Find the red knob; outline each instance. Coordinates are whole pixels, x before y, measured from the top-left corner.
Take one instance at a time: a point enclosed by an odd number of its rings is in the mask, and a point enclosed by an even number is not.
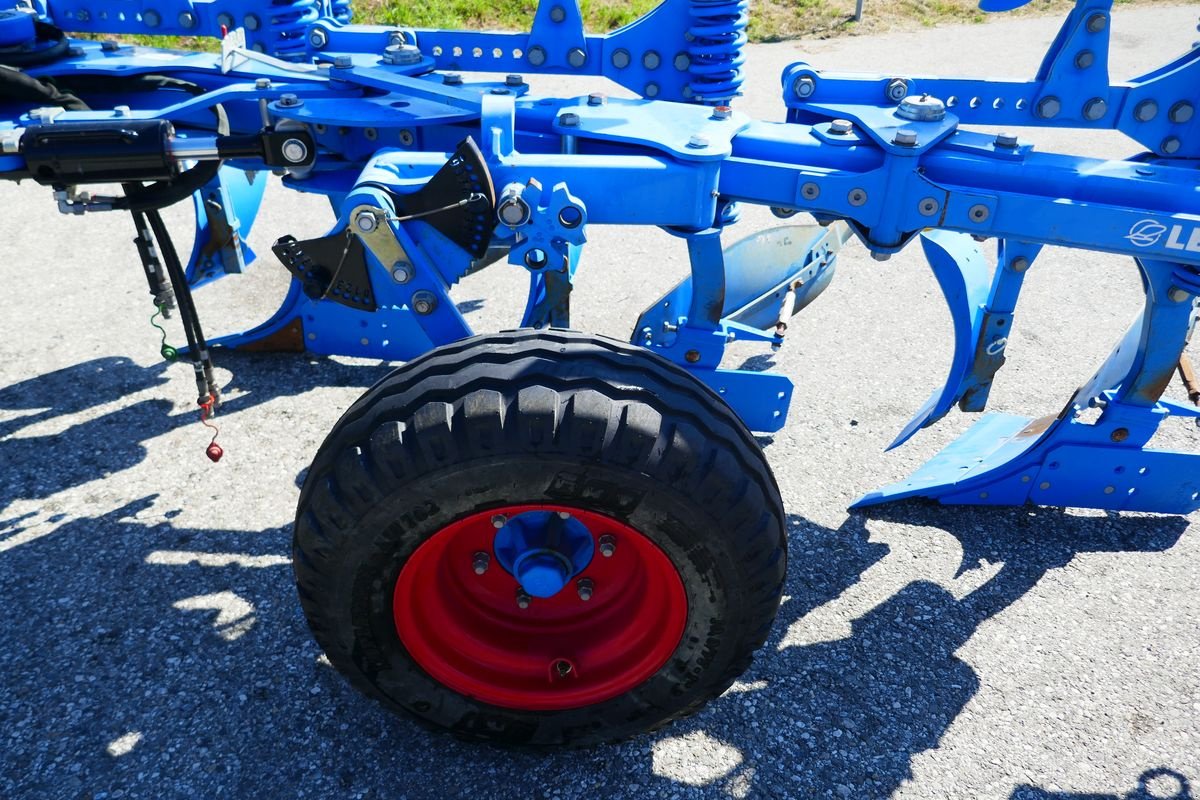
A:
[[[224,452],[220,445],[219,445],[214,442],[209,445],[206,450],[206,454],[209,459],[214,462],[218,462],[222,457]]]

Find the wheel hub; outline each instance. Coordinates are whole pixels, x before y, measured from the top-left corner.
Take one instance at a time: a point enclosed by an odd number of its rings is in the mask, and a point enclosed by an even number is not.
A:
[[[521,588],[532,597],[549,598],[563,590],[571,578],[583,571],[591,562],[595,547],[592,534],[584,524],[567,512],[537,511],[526,511],[510,518],[506,517],[496,534],[493,545],[497,560],[517,581]],[[493,517],[493,525],[497,523],[499,514]]]

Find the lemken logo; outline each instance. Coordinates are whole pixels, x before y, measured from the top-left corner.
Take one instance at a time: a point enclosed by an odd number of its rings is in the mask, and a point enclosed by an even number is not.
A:
[[[1164,246],[1166,249],[1193,252],[1200,252],[1200,227],[1194,227],[1184,241],[1184,227],[1180,225],[1174,225],[1169,228],[1157,220],[1151,219],[1143,219],[1134,224],[1125,238],[1138,247],[1150,247],[1156,245],[1169,230],[1169,234]]]
[[[1153,219],[1143,219],[1132,226],[1128,235],[1125,237],[1138,247],[1148,247],[1156,244],[1167,230],[1166,226]]]

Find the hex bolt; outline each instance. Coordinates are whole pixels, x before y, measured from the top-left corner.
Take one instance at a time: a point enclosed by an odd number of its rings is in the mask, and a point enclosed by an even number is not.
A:
[[[243,25],[247,30],[256,31],[261,27],[261,21],[255,14],[249,14],[244,16],[243,21]]]
[[[131,108],[126,105],[118,105],[120,106],[115,106],[113,110],[116,116],[121,117],[129,117],[131,114]]]
[[[348,69],[354,66],[351,56],[347,55],[340,55],[335,57],[333,64],[334,68],[339,69]]]
[[[1179,151],[1182,144],[1181,138],[1174,136],[1170,136],[1163,140],[1160,146],[1161,150],[1164,154],[1171,155]]]
[[[868,200],[868,194],[863,188],[856,188],[849,191],[847,198],[851,206],[860,207],[865,205]]]
[[[901,78],[894,78],[889,80],[886,86],[885,94],[888,100],[898,104],[907,96],[909,90],[907,81]]]
[[[235,20],[233,16],[226,12],[220,12],[216,18],[219,26],[225,26],[228,31],[235,27]]]
[[[676,55],[673,60],[673,65],[675,69],[682,72],[686,71],[690,68],[691,64],[690,56],[686,53],[681,52]]]
[[[1116,429],[1111,433],[1110,438],[1113,442],[1122,442],[1128,439],[1130,433],[1128,429],[1123,427],[1121,427]]]
[[[255,88],[260,91],[270,89],[272,85],[270,79],[264,78],[258,78],[255,82]]]
[[[648,70],[653,70],[658,68],[661,64],[661,56],[655,51],[652,50],[645,52],[642,59],[643,67]]]
[[[549,16],[552,22],[559,23],[563,22],[566,17],[566,11],[562,6],[556,5],[550,9]]]
[[[557,674],[560,678],[564,678],[571,674],[573,668],[570,662],[563,659],[554,662],[554,668]]]
[[[302,105],[302,102],[297,95],[288,93],[281,96],[278,101],[278,105],[282,107],[296,107]]]
[[[517,604],[520,609],[527,609],[531,603],[531,599],[530,597],[523,588],[518,588],[515,595]]]
[[[1150,98],[1137,104],[1133,113],[1134,119],[1139,122],[1148,122],[1154,119],[1158,112],[1158,103]]]
[[[581,578],[576,585],[579,598],[584,601],[588,601],[592,598],[594,590],[594,584],[592,580],[588,578]]]
[[[489,94],[500,96],[507,95],[511,95],[511,90],[507,88],[503,87],[494,87],[489,90]]]
[[[301,140],[292,138],[285,141],[282,146],[281,151],[285,159],[292,163],[297,163],[301,162],[307,157],[308,153],[307,147]]]
[[[1168,117],[1172,123],[1181,124],[1189,122],[1194,117],[1194,107],[1189,101],[1179,101],[1172,106],[1168,113]]]
[[[1097,121],[1104,117],[1107,111],[1107,102],[1102,98],[1092,98],[1086,102],[1083,108],[1083,117],[1089,121]]]
[[[915,147],[918,143],[918,137],[916,131],[908,129],[902,129],[897,131],[893,139],[893,144],[904,147]]]
[[[518,74],[507,74],[505,80],[505,85],[511,87],[519,87],[524,85],[524,80],[522,75]]]
[[[365,209],[356,214],[354,221],[356,228],[363,233],[369,233],[374,231],[378,225],[378,220],[373,211]]]
[[[1036,107],[1037,116],[1044,119],[1050,119],[1058,115],[1062,107],[1061,102],[1056,96],[1048,96],[1039,101]]]
[[[601,557],[610,558],[614,555],[616,547],[615,537],[606,533],[598,538],[598,547]]]
[[[804,99],[812,96],[816,90],[816,84],[812,77],[808,75],[802,75],[795,80],[793,84],[793,91],[797,98]]]
[[[1015,272],[1022,273],[1028,270],[1031,264],[1030,260],[1026,257],[1022,256],[1017,256],[1011,260],[1009,267]]]
[[[197,23],[197,19],[194,13],[187,11],[179,12],[178,21],[180,26],[186,29],[192,29]]]
[[[611,57],[611,62],[614,67],[618,69],[623,69],[628,67],[631,62],[631,57],[629,52],[623,48],[614,51]]]
[[[413,278],[413,267],[411,263],[403,261],[397,261],[393,266],[391,274],[395,282],[402,284],[408,283]]]
[[[559,114],[558,120],[559,124],[564,127],[578,127],[580,123],[580,118],[578,114],[570,112]]]
[[[1089,33],[1097,33],[1101,32],[1107,27],[1108,21],[1108,16],[1102,13],[1098,13],[1090,16],[1086,23],[1086,28]]]
[[[1074,61],[1075,66],[1080,69],[1085,69],[1089,68],[1094,64],[1095,56],[1093,52],[1085,49],[1076,54]]]
[[[716,106],[713,110],[711,117],[711,119],[718,120],[729,120],[732,116],[732,108],[729,106]]]
[[[534,46],[528,50],[526,55],[529,63],[535,66],[542,66],[546,61],[547,56],[544,48],[540,46]]]
[[[567,58],[568,62],[571,67],[578,69],[585,65],[587,58],[586,52],[580,48],[572,48],[568,51]]]
[[[643,93],[645,97],[650,98],[657,97],[660,91],[658,84],[651,82],[644,87]]]
[[[940,208],[939,202],[934,197],[928,197],[920,200],[918,207],[919,213],[924,216],[932,216],[936,214]]]
[[[148,10],[143,12],[142,16],[142,20],[148,27],[155,28],[161,24],[161,17],[159,13],[153,10]]]
[[[1168,290],[1168,298],[1175,303],[1180,303],[1188,300],[1191,295],[1187,290],[1173,286]]]
[[[853,130],[853,122],[843,119],[834,119],[829,126],[828,132],[832,135],[842,136],[850,134]]]
[[[496,514],[491,518],[491,522],[494,528],[499,529],[504,527],[507,523],[508,519],[506,515],[500,514]]]
[[[589,93],[587,104],[590,106],[603,106],[607,104],[607,95],[603,93]]]
[[[999,132],[994,139],[994,146],[1009,149],[1014,149],[1018,147],[1019,141],[1016,135],[1006,132]]]
[[[707,148],[710,143],[708,138],[700,134],[694,134],[689,137],[687,144],[687,147],[695,149],[700,149]]]
[[[810,181],[811,182],[805,182],[801,187],[801,194],[804,199],[810,200],[814,200],[818,198],[820,194],[820,188],[818,184]]]
[[[443,84],[450,86],[460,86],[464,83],[461,74],[455,73],[445,73],[442,78]]]
[[[490,564],[490,556],[485,552],[479,551],[473,554],[472,563],[473,572],[477,575],[482,575],[487,572]]]
[[[413,296],[411,301],[413,310],[419,315],[427,315],[432,313],[437,307],[438,303],[437,298],[432,292],[426,291],[417,291]]]
[[[325,47],[328,43],[328,37],[326,32],[320,28],[315,28],[309,33],[308,38],[309,45],[314,49],[319,50]]]
[[[118,51],[120,47],[119,43],[113,40],[104,40],[101,45],[102,52],[113,52]]]
[[[970,219],[974,222],[980,223],[986,221],[990,214],[990,212],[987,206],[982,204],[976,204],[969,209],[968,213]]]

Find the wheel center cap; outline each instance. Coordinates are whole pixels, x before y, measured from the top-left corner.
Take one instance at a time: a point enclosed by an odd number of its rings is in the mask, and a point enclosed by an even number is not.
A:
[[[561,591],[573,577],[583,571],[591,561],[594,551],[593,535],[586,526],[565,512],[539,511],[524,512],[510,518],[495,520],[500,526],[495,535],[493,547],[497,560],[518,582],[526,593],[533,597],[549,598]]]

